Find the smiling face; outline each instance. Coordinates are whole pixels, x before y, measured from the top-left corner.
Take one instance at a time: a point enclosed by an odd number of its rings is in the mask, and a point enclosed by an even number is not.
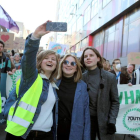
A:
[[[85,51],[84,54],[84,63],[86,67],[90,70],[92,70],[96,68],[97,66],[97,62],[100,61],[100,58],[98,57],[97,56],[94,52],[93,50],[89,49]]]
[[[64,75],[66,77],[72,77],[77,70],[77,65],[72,65],[76,63],[74,58],[72,56],[68,56],[64,61],[62,65],[63,76]],[[66,60],[67,63],[65,63]]]
[[[54,54],[49,54],[51,55],[47,55],[43,60],[41,64],[41,69],[42,69],[44,73],[52,73],[55,69],[57,64],[56,55]]]

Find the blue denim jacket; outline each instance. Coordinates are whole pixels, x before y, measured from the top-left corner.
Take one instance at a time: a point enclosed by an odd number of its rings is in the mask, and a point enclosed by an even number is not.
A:
[[[76,90],[75,93],[73,108],[72,113],[72,117],[70,133],[69,140],[90,140],[90,120],[89,103],[89,95],[87,91],[87,87],[86,83],[84,83],[81,79],[77,84]],[[57,84],[58,88],[61,82],[61,80],[58,80]]]
[[[31,40],[31,35],[29,35],[27,39],[26,38],[24,54],[22,58],[22,65],[21,63],[22,69],[22,73],[20,86],[19,91],[19,95],[17,99],[16,93],[16,86],[10,94],[8,100],[7,98],[6,104],[4,108],[4,116],[7,117],[10,108],[14,103],[17,100],[19,101],[24,94],[29,89],[36,79],[38,75],[38,72],[36,68],[36,56],[39,46],[40,40]],[[40,113],[41,109],[41,107],[43,104],[47,99],[49,87],[50,81],[45,79],[43,79],[43,86],[42,93],[40,97],[38,105],[34,116],[33,121],[34,122],[36,121]],[[56,102],[54,110],[54,117],[53,115],[54,126],[55,130],[54,131],[56,136],[57,129],[58,115],[58,97],[56,93],[56,89],[54,87],[53,90],[56,98]],[[33,126],[33,124],[30,124],[30,125],[26,132],[22,137],[22,138],[26,139],[31,130]],[[18,105],[18,102],[17,103]]]

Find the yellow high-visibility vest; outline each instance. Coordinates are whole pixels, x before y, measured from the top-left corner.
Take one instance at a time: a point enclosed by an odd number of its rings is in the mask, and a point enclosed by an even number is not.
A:
[[[36,111],[37,107],[42,91],[43,85],[43,81],[39,74],[38,75],[38,76],[34,83],[32,85],[24,95],[21,99],[15,112],[15,115],[14,112],[15,106],[17,102],[17,101],[13,104],[9,111],[7,122],[7,126],[5,130],[7,132],[13,135],[18,136],[22,136],[27,130],[30,124],[34,122],[32,121]],[[16,84],[16,93],[18,97],[19,88],[20,84],[20,79]]]
[[[0,94],[0,114],[2,111],[2,103],[1,96],[1,92]]]

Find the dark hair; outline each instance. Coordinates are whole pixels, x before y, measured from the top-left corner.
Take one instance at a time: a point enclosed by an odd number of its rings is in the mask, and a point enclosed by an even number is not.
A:
[[[103,68],[103,63],[102,65],[103,61],[102,58],[99,52],[97,52],[99,51],[92,47],[88,47],[86,48],[85,48],[82,54],[80,61],[83,67],[86,68],[85,64],[84,63],[84,55],[85,51],[90,49],[91,50],[96,54],[96,56],[100,58],[100,61],[98,62],[97,63],[98,68]]]
[[[0,44],[4,45],[3,46],[4,49],[5,45],[4,42],[0,40]]]
[[[121,63],[121,60],[117,58],[118,59],[114,59],[112,63],[112,65],[115,64],[115,61],[120,61]]]
[[[15,53],[14,50],[11,50],[12,55],[13,57]]]

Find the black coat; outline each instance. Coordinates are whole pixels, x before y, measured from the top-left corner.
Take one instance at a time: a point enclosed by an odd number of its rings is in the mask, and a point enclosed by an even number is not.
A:
[[[129,82],[129,78],[126,76],[124,75],[126,74],[121,73],[120,76],[120,84],[128,84]],[[110,72],[116,75],[117,76],[114,70],[113,70],[111,71]]]

